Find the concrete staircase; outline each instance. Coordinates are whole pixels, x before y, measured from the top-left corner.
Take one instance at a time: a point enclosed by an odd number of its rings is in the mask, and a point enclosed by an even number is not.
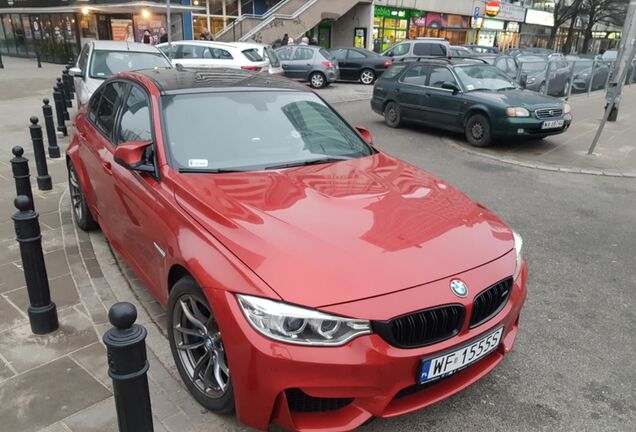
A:
[[[299,38],[308,30],[316,26],[323,20],[336,20],[346,13],[358,3],[371,3],[372,0],[283,0],[260,17],[249,14],[245,14],[224,30],[216,34],[215,40],[228,42],[253,40],[264,43],[270,43],[280,38],[286,33],[295,40]]]

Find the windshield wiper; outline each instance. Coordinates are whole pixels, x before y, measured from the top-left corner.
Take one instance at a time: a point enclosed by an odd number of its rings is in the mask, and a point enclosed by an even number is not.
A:
[[[326,157],[326,158],[315,159],[300,161],[286,163],[268,166],[263,169],[270,170],[288,168],[290,167],[305,166],[327,163],[349,160],[353,159],[351,158]]]
[[[493,91],[493,89],[489,88],[476,88],[468,91],[471,91],[469,92],[476,91]]]
[[[232,168],[224,168],[204,169],[179,168],[178,171],[180,173],[192,173],[196,174],[207,173],[227,173],[244,172],[246,171]]]

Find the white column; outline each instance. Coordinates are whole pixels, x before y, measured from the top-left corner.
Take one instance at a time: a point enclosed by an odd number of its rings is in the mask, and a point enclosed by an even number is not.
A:
[[[227,13],[226,0],[222,0],[222,9],[223,25],[224,30],[227,26]]]
[[[209,0],[206,0],[206,13],[207,29],[211,32],[212,32],[211,25],[210,17],[210,13]]]
[[[238,12],[238,13],[239,18],[242,14],[242,0],[237,0]]]

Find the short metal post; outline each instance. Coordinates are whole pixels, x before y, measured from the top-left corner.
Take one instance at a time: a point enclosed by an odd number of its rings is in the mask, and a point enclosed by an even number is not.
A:
[[[587,93],[588,97],[590,96],[593,84],[595,71],[596,67],[596,59],[594,59],[593,62],[592,68],[592,72],[589,83],[588,84]]]
[[[38,118],[34,116],[30,118],[31,124],[29,128],[34,150],[34,154],[37,172],[37,181],[38,189],[43,190],[52,190],[52,181],[48,171],[43,140],[42,128],[38,123]]]
[[[63,70],[62,73],[62,84],[64,88],[64,92],[65,94],[66,100],[65,100],[67,108],[71,108],[72,106],[72,97],[68,80],[69,75],[67,70]]]
[[[3,69],[4,67],[3,61],[2,60],[2,56],[0,52],[0,69]]]
[[[610,79],[610,78],[615,68],[616,62],[612,62],[609,66],[609,69],[604,86],[604,91],[607,92]]]
[[[61,82],[61,78],[57,78],[57,81],[55,87],[57,90],[61,95],[61,106],[63,115],[65,120],[70,120],[70,115],[67,109],[67,98],[64,89],[63,83]]]
[[[69,72],[69,81],[71,88],[72,93],[75,93],[76,91],[74,83],[74,76],[71,75],[69,70],[75,66],[75,63],[71,57],[66,67]]]
[[[36,50],[37,67],[40,68],[42,67],[40,55],[39,50]]]
[[[57,138],[56,134],[54,121],[53,116],[53,109],[49,104],[50,102],[48,98],[43,99],[44,104],[42,107],[43,115],[45,122],[46,129],[48,142],[48,153],[50,158],[60,158],[60,149],[57,143]]]
[[[516,77],[516,82],[520,85],[522,85],[521,81],[522,71],[522,62],[519,62]]]
[[[29,210],[34,210],[33,197],[30,179],[29,167],[27,158],[23,157],[24,149],[20,146],[15,146],[12,150],[14,157],[10,161],[16,189],[16,196],[23,195],[29,197],[30,206]]]
[[[153,432],[153,423],[147,373],[149,366],[147,359],[145,340],[147,333],[146,329],[141,325],[135,324],[137,313],[136,308],[131,303],[123,302],[114,304],[109,311],[109,319],[114,328],[108,330],[103,337],[103,341],[107,348],[109,375],[113,382],[113,389],[118,420],[119,432]]]
[[[572,91],[574,75],[576,61],[573,61],[571,65],[571,69],[570,74],[568,80],[568,88],[567,93],[565,96],[565,101],[569,100]]]
[[[33,334],[45,334],[55,331],[59,326],[56,305],[51,300],[47,273],[41,243],[41,233],[38,218],[38,213],[32,210],[32,203],[29,197],[24,195],[20,195],[14,199],[14,204],[18,211],[12,217],[15,226],[16,238],[19,244],[22,263],[30,304],[27,310]]]
[[[65,123],[65,119],[63,110],[62,106],[64,103],[63,96],[60,91],[56,88],[54,88],[53,96],[54,100],[55,109],[57,118],[57,131],[63,134],[63,136],[67,136],[68,132]]]
[[[69,97],[72,99],[74,96],[73,77],[70,73],[70,70],[72,66],[71,64],[67,64],[64,71],[63,72],[64,81],[67,87],[67,92],[69,93]]]

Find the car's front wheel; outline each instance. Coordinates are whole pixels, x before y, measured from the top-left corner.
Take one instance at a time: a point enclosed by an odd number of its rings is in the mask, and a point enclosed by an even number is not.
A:
[[[465,127],[465,135],[470,145],[477,147],[484,147],[490,145],[492,141],[489,119],[482,114],[474,114],[467,120]]]
[[[398,128],[401,124],[401,114],[400,109],[398,104],[394,102],[390,102],[386,104],[383,115],[385,122],[388,126],[392,128]]]
[[[375,74],[373,70],[369,69],[363,69],[360,74],[360,75],[359,79],[362,84],[369,85],[373,84],[375,80]]]
[[[198,284],[191,277],[186,276],[175,283],[170,293],[168,315],[168,333],[171,350],[178,370],[184,383],[194,398],[207,409],[216,413],[231,413],[234,409],[234,399],[229,366],[225,352],[221,333],[211,307]]]
[[[327,81],[325,75],[320,72],[314,72],[310,75],[309,80],[310,86],[317,89],[319,89],[327,86]]]
[[[73,217],[78,227],[85,231],[92,231],[98,229],[99,226],[92,216],[84,193],[82,189],[76,169],[73,163],[69,160],[67,167],[69,186]]]

